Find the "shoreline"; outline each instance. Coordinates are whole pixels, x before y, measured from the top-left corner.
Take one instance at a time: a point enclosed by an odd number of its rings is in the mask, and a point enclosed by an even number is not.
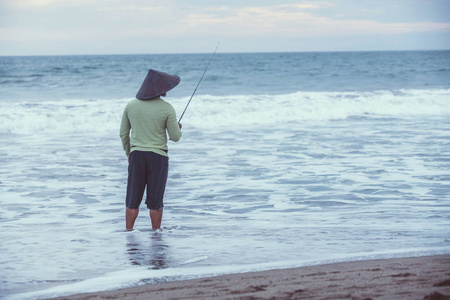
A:
[[[450,299],[450,254],[442,255],[400,258],[382,259],[336,263],[287,269],[281,269],[225,275],[214,277],[159,283],[101,292],[89,293],[53,298],[54,300],[109,299],[362,299],[418,299],[437,300]]]

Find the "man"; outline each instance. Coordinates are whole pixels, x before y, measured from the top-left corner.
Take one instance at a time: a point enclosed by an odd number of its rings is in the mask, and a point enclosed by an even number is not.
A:
[[[134,100],[130,101],[124,110],[121,122],[120,133],[122,144],[129,161],[126,203],[126,231],[132,231],[139,212],[139,208],[146,188],[147,192],[145,203],[150,211],[150,217],[153,231],[160,231],[163,209],[163,199],[168,173],[168,151],[166,130],[171,141],[178,142],[181,137],[181,124],[177,122],[174,107],[159,97],[165,96],[167,92],[179,84],[181,77],[150,69]]]

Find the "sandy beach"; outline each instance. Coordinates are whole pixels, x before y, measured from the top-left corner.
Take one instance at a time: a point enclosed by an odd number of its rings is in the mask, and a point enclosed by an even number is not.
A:
[[[387,259],[349,262],[295,268],[238,274],[190,280],[153,284],[124,289],[94,293],[80,294],[54,299],[362,299],[420,299],[437,300],[450,299],[450,255]]]

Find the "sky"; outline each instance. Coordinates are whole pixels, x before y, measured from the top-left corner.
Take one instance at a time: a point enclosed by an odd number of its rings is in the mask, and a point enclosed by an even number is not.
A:
[[[421,50],[435,50],[450,49],[450,0],[301,0],[297,1],[281,0],[232,0],[226,1],[204,0],[9,0],[0,0],[0,55],[70,55],[95,54],[211,53],[220,41],[219,52],[284,52],[339,51]]]

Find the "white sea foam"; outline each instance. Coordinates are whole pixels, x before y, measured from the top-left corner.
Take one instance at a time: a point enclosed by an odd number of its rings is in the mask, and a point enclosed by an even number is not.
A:
[[[285,124],[292,122],[340,120],[355,116],[374,117],[407,117],[423,115],[450,115],[450,107],[447,102],[450,97],[450,90],[401,90],[396,92],[388,91],[362,92],[301,92],[279,95],[239,95],[221,96],[201,95],[195,96],[183,119],[185,125],[200,128],[215,128],[220,127]],[[118,129],[123,109],[129,99],[114,99],[107,101],[100,101],[88,100],[30,103],[0,103],[0,133],[13,133],[18,134],[41,133],[90,132],[106,132]],[[179,116],[188,100],[184,98],[170,98],[166,98],[176,108]]]

